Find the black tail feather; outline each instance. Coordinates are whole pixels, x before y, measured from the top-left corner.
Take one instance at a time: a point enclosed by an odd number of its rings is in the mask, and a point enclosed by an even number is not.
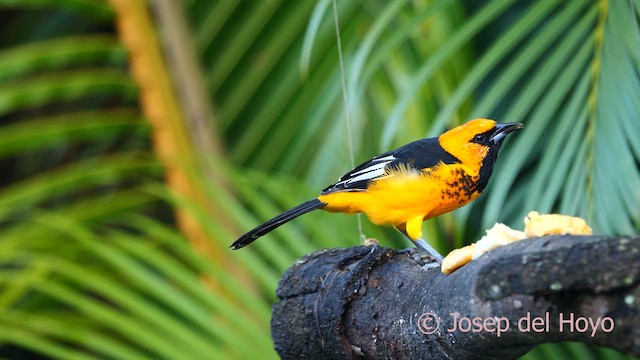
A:
[[[251,243],[257,239],[287,222],[297,217],[322,207],[327,204],[317,199],[313,199],[297,206],[283,213],[260,225],[243,235],[230,246],[234,250],[239,249]]]

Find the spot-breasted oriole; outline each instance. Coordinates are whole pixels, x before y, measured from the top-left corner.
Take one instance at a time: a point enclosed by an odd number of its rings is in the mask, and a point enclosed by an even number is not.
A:
[[[443,257],[421,238],[423,221],[461,207],[475,199],[485,188],[491,175],[500,147],[506,135],[523,127],[522,123],[506,123],[500,124],[488,119],[475,119],[448,131],[438,137],[422,139],[377,156],[361,164],[340,178],[336,183],[325,188],[317,198],[303,203],[269,220],[243,235],[230,246],[235,250],[241,248],[296,217],[317,209],[322,209],[330,212],[353,213],[365,213],[374,224],[394,226],[417,245],[437,260]]]

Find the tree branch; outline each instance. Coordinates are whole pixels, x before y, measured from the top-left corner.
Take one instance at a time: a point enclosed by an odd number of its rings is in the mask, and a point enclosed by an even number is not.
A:
[[[439,268],[423,269],[405,253],[379,247],[361,247],[325,250],[303,257],[284,274],[277,290],[278,301],[273,307],[272,334],[276,349],[283,359],[506,359],[519,357],[539,343],[573,341],[610,347],[627,354],[640,355],[640,237],[552,236],[521,241],[495,250],[470,263],[448,276],[442,274]],[[431,317],[427,313],[438,315],[439,323]]]

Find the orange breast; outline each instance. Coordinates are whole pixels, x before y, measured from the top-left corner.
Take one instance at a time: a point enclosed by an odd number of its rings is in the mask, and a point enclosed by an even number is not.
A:
[[[469,173],[463,164],[443,165],[421,171],[402,168],[391,171],[380,179],[372,183],[366,191],[352,192],[338,192],[322,195],[318,199],[329,204],[323,209],[332,212],[355,213],[361,212],[366,214],[373,223],[381,225],[388,224],[397,226],[405,223],[411,219],[421,215],[425,220],[456,209],[470,202],[480,194],[474,190],[478,175]]]

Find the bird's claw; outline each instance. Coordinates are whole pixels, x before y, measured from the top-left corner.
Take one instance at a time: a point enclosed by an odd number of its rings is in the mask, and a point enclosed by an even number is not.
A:
[[[427,252],[421,251],[417,248],[413,247],[401,250],[400,253],[405,254],[412,258],[417,264],[425,269],[436,267],[440,267],[441,263]]]

